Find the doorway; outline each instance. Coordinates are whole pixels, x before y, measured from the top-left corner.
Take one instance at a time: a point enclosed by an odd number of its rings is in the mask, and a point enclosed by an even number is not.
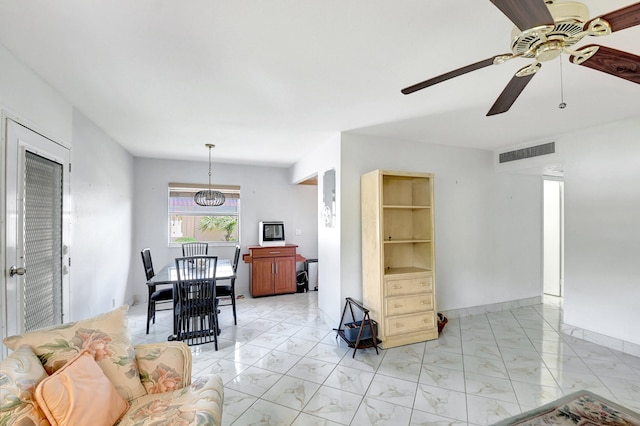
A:
[[[563,297],[564,267],[564,183],[561,178],[543,177],[543,293],[549,295]]]
[[[3,159],[6,175],[3,211],[4,223],[1,245],[3,270],[1,298],[2,316],[2,338],[8,336],[62,323],[69,312],[69,197],[69,149],[3,115],[4,134]]]

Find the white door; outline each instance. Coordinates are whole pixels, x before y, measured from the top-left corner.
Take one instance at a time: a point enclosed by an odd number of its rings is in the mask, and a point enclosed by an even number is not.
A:
[[[69,149],[37,133],[10,119],[5,117],[4,160],[6,175],[4,215],[5,227],[1,250],[5,255],[2,261],[5,273],[2,278],[2,337],[63,323],[69,309],[69,252],[68,248],[69,228]]]
[[[564,182],[557,180],[545,178],[543,190],[544,198],[543,230],[544,234],[543,245],[543,259],[544,264],[543,269],[543,279],[544,293],[555,296],[563,296],[563,280],[564,264],[563,266],[564,257],[563,248],[564,244],[563,237],[564,233],[563,202]]]

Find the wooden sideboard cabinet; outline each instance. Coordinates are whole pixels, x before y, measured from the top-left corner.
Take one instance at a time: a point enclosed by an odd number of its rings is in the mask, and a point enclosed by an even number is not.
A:
[[[363,302],[370,309],[372,318],[378,322],[378,336],[384,349],[437,338],[438,334],[435,295],[435,257],[433,207],[433,175],[428,173],[397,172],[384,170],[376,170],[361,176],[362,243],[363,263]]]
[[[286,245],[284,246],[271,247],[265,246],[248,246],[249,254],[242,255],[244,262],[251,264],[251,279],[250,277],[251,296],[256,297],[296,292],[296,261],[304,261],[304,258],[296,253],[297,245]]]

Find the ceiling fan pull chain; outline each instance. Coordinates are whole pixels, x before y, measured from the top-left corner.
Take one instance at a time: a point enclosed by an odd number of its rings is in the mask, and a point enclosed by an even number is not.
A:
[[[560,81],[561,97],[561,101],[558,108],[562,109],[566,108],[567,105],[564,101],[563,78],[562,57],[559,58],[560,68]]]

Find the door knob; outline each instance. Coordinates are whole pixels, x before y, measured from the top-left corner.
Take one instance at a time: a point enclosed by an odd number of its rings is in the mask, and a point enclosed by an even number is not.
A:
[[[12,277],[15,275],[24,275],[26,272],[26,268],[22,267],[15,268],[17,267],[13,266],[11,267],[10,268],[10,276]]]

